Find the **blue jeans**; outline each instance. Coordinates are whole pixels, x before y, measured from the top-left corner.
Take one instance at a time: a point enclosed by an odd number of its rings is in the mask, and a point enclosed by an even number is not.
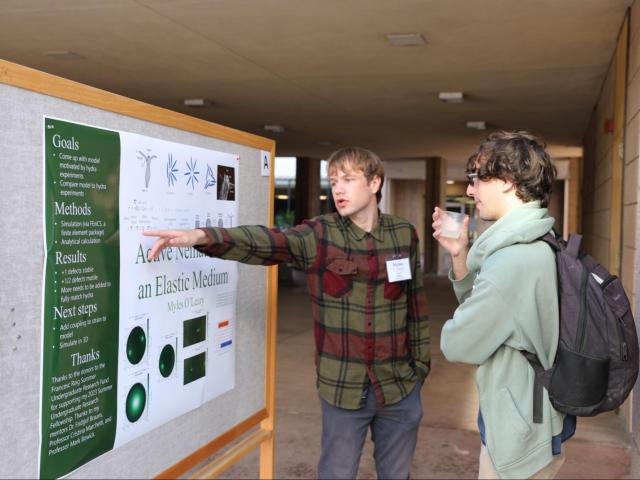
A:
[[[367,431],[370,427],[374,446],[374,456],[378,479],[408,479],[417,440],[417,433],[423,413],[420,397],[421,385],[417,385],[408,397],[397,403],[383,408],[379,408],[372,386],[367,390],[365,405],[357,410],[349,410],[336,407],[320,399],[323,418],[322,449],[318,470],[318,479],[355,479]]]

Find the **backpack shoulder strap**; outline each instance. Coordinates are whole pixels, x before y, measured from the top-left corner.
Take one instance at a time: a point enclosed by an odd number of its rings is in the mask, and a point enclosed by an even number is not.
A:
[[[564,250],[565,253],[576,259],[579,258],[581,242],[582,242],[582,235],[576,234],[571,234],[568,241],[566,243],[560,238],[556,232],[552,230],[538,239],[547,243],[556,252]]]
[[[571,234],[567,243],[567,246],[565,250],[567,254],[568,254],[573,258],[578,258],[580,250],[582,239],[582,235],[576,234]]]
[[[549,245],[554,251],[555,252],[559,251],[563,248],[562,247],[557,238],[557,236],[554,231],[550,231],[538,239],[542,241],[543,241]]]
[[[544,369],[536,354],[525,351],[521,351],[533,369],[535,375],[533,397],[533,423],[542,423],[543,419],[543,388],[549,389],[551,375],[553,371],[553,367],[547,370]],[[538,239],[550,245],[555,254],[562,252],[572,258],[577,260],[579,259],[582,236],[575,234],[570,235],[568,241],[564,242],[556,232],[552,230]]]
[[[533,397],[533,422],[540,424],[543,422],[543,388],[549,388],[551,370],[545,370],[539,360],[536,354],[523,350],[522,353],[528,361],[535,373]]]

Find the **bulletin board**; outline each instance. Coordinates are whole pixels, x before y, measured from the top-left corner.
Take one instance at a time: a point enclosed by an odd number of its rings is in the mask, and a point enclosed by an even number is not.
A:
[[[105,478],[176,477],[194,469],[214,454],[222,451],[227,465],[257,446],[261,448],[261,477],[273,475],[273,434],[276,285],[277,273],[274,268],[248,266],[206,258],[191,249],[173,249],[157,264],[146,264],[148,246],[138,232],[148,228],[272,224],[274,141],[143,103],[0,60],[0,136],[3,188],[0,266],[5,276],[0,285],[0,302],[4,327],[0,332],[0,371],[1,477],[59,476]],[[119,300],[129,296],[132,304],[155,297],[156,307],[139,314]],[[153,329],[176,313],[185,313],[178,326]],[[98,347],[92,343],[93,334],[112,335]],[[115,440],[103,439],[110,423]],[[230,443],[244,435],[242,442],[230,449]]]

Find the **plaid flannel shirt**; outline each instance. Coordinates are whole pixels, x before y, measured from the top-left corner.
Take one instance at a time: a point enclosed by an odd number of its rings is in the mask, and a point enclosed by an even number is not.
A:
[[[395,216],[380,214],[378,223],[370,233],[363,231],[348,218],[330,214],[317,217],[285,231],[259,226],[243,226],[232,228],[202,228],[209,238],[209,244],[195,248],[208,255],[249,264],[266,265],[289,262],[306,272],[308,289],[311,296],[316,350],[317,382],[320,396],[332,405],[347,409],[360,409],[364,390],[371,383],[380,406],[394,404],[407,397],[416,385],[424,380],[430,370],[430,338],[422,274],[418,257],[418,238],[412,224]],[[387,278],[386,260],[409,257],[412,279],[390,283]]]

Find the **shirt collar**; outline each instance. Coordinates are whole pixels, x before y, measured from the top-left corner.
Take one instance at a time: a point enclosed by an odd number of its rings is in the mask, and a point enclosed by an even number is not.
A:
[[[372,232],[366,232],[354,223],[353,223],[349,217],[344,217],[340,216],[341,221],[348,234],[352,236],[355,240],[360,241],[364,239],[368,233],[376,240],[382,242],[384,241],[384,218],[379,209],[378,211],[378,220],[371,231]]]

